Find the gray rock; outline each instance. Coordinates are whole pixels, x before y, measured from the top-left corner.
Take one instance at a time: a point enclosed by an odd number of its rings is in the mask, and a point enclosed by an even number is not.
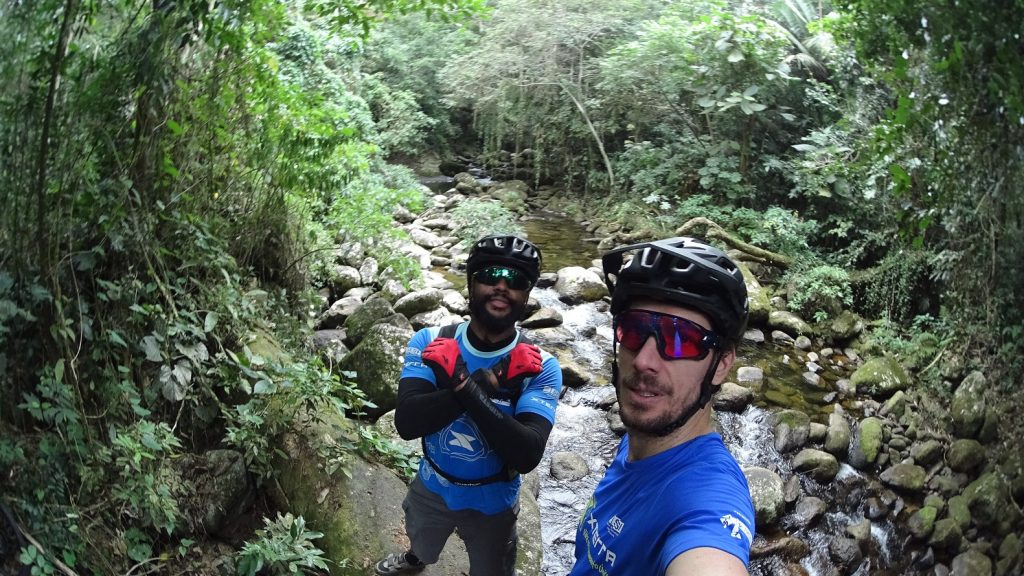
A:
[[[928,544],[939,549],[955,553],[959,551],[963,539],[962,532],[958,524],[950,518],[944,518],[935,522]]]
[[[822,484],[827,483],[834,479],[839,470],[839,464],[835,456],[827,452],[809,448],[805,448],[796,455],[793,460],[793,469],[798,472],[805,474],[817,482]]]
[[[759,390],[764,380],[764,373],[762,369],[756,366],[742,366],[737,369],[736,379],[738,383],[751,388],[755,390]]]
[[[360,286],[362,282],[358,269],[347,265],[337,265],[333,269],[329,280],[333,294],[345,294],[351,289]]]
[[[344,325],[347,335],[346,343],[351,346],[357,346],[373,325],[394,314],[394,310],[387,300],[377,297],[371,297],[348,316],[345,321]]]
[[[380,268],[377,260],[372,257],[367,257],[359,267],[359,273],[363,284],[368,285],[374,284],[377,281]]]
[[[925,540],[931,535],[938,512],[934,507],[928,506],[923,506],[908,519],[907,523],[907,527],[913,537],[918,540]]]
[[[957,439],[952,442],[946,453],[946,461],[951,469],[957,472],[969,472],[980,466],[987,460],[985,447],[975,439]]]
[[[235,450],[216,449],[199,454],[186,454],[169,462],[180,482],[172,483],[172,495],[177,502],[183,526],[188,534],[217,534],[228,527],[224,524],[239,515],[251,503],[254,496],[253,486],[246,468],[244,456]]]
[[[808,439],[810,419],[805,413],[795,410],[781,410],[774,415],[775,449],[781,453],[790,452],[805,445]]]
[[[393,305],[394,311],[402,314],[409,318],[421,313],[433,310],[437,308],[441,305],[443,294],[441,290],[430,288],[418,290],[405,295],[399,298]]]
[[[773,329],[780,330],[793,337],[803,334],[811,334],[813,331],[810,325],[796,315],[790,312],[781,310],[774,310],[769,314],[768,323],[769,327]]]
[[[829,556],[835,563],[844,569],[843,572],[848,573],[858,566],[863,559],[863,554],[855,540],[844,536],[834,536],[829,543]]]
[[[970,549],[954,557],[951,566],[952,574],[956,576],[991,576],[992,572],[992,563],[990,558],[986,555],[974,549]]]
[[[749,389],[731,382],[724,382],[713,396],[713,405],[716,410],[739,413],[743,411],[753,398],[753,392]]]
[[[849,451],[851,433],[849,424],[846,418],[843,409],[837,404],[832,414],[829,415],[829,421],[824,444],[824,450],[838,457],[845,457]]]
[[[563,319],[561,313],[554,309],[545,307],[540,309],[531,315],[525,320],[520,323],[522,327],[530,329],[556,327],[562,325]]]
[[[943,447],[941,443],[933,439],[913,443],[910,447],[910,456],[919,464],[926,467],[938,462],[942,458],[943,452]]]
[[[913,492],[920,492],[924,487],[926,471],[921,467],[914,464],[899,463],[892,466],[881,473],[879,479],[886,485],[901,490]]]
[[[871,522],[868,520],[861,520],[863,521],[848,525],[845,532],[856,541],[861,550],[867,550],[871,537]]]
[[[806,351],[811,349],[813,345],[810,339],[806,335],[801,334],[795,339],[794,344],[795,347],[800,350]]]
[[[967,375],[955,391],[950,409],[950,414],[952,418],[954,433],[958,436],[964,438],[975,438],[981,430],[986,415],[986,404],[984,393],[987,386],[986,379],[981,372],[976,371]]]
[[[461,323],[463,318],[452,313],[446,308],[441,307],[426,312],[422,312],[409,319],[409,324],[412,329],[419,330],[426,327],[437,326],[444,326]]]
[[[608,295],[607,287],[601,278],[595,273],[587,269],[577,266],[570,266],[558,270],[558,278],[553,289],[559,295],[559,299],[570,304],[576,304],[597,301]]]
[[[557,452],[551,455],[550,465],[551,475],[558,480],[564,480],[573,481],[581,479],[589,475],[590,470],[585,459],[579,454],[572,452]]]
[[[784,506],[783,481],[778,474],[765,468],[757,467],[744,467],[743,471],[746,476],[755,511],[755,522],[757,526],[765,528],[775,523],[781,516]]]
[[[407,344],[413,335],[413,330],[385,324],[379,324],[370,328],[364,339],[340,363],[340,369],[355,372],[355,383],[377,407],[364,409],[371,416],[378,416],[394,408],[396,401],[398,379],[403,365],[403,356]]]
[[[585,368],[573,360],[569,359],[559,359],[559,363],[561,368],[563,388],[578,388],[590,383],[591,379],[590,372]]]
[[[900,390],[904,390],[910,385],[910,379],[903,367],[895,358],[888,356],[873,358],[867,361],[851,375],[851,381],[858,393],[863,394],[868,394],[876,398],[888,398]]]

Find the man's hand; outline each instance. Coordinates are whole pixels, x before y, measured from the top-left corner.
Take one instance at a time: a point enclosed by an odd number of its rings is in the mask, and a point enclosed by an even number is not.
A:
[[[495,365],[492,370],[497,378],[499,388],[509,390],[518,390],[525,378],[535,376],[542,371],[542,361],[540,349],[533,344],[520,343]]]
[[[451,338],[436,338],[424,348],[421,357],[424,363],[434,372],[436,383],[439,389],[452,389],[464,380],[468,375],[467,367],[461,355],[457,341]]]

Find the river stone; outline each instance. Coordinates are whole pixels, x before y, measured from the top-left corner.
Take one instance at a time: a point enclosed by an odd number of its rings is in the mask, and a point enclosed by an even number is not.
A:
[[[850,444],[849,457],[849,464],[858,469],[864,469],[877,462],[883,443],[884,430],[882,421],[874,417],[869,417],[862,420],[858,425],[857,430]]]
[[[834,410],[829,416],[828,428],[825,437],[824,450],[838,457],[846,457],[850,446],[850,427],[845,415],[845,413],[840,405],[836,404]]]
[[[1022,549],[1020,536],[1015,533],[1010,533],[1003,540],[998,549],[998,559],[996,570],[997,576],[1002,576],[1010,574],[1020,566],[1022,558]]]
[[[984,397],[984,391],[987,385],[985,376],[979,370],[969,373],[955,390],[949,413],[952,417],[954,434],[963,438],[973,438],[979,433],[984,422],[986,410],[986,403]]]
[[[343,295],[351,289],[360,286],[362,282],[358,269],[352,266],[344,265],[338,265],[333,268],[328,281],[330,285],[332,293],[336,295]]]
[[[752,545],[750,551],[750,559],[754,560],[769,557],[779,557],[794,561],[799,561],[810,554],[810,546],[804,541],[790,535],[768,536],[762,536],[759,532]]]
[[[800,350],[806,351],[811,349],[813,344],[809,338],[802,334],[795,339],[794,344],[795,347]]]
[[[764,379],[764,372],[760,367],[754,366],[742,366],[737,369],[736,378],[738,383],[755,389],[759,389]]]
[[[918,540],[924,540],[931,535],[938,512],[934,507],[928,506],[924,506],[912,515],[907,522],[907,527],[913,537]]]
[[[821,377],[817,374],[811,371],[803,372],[801,376],[803,382],[809,386],[815,388],[819,386],[821,381]]]
[[[885,517],[889,511],[889,507],[879,497],[871,496],[865,502],[865,515],[870,519],[875,520]]]
[[[879,478],[884,484],[897,489],[912,492],[920,492],[924,487],[926,472],[923,468],[914,464],[900,463],[892,466],[881,473]]]
[[[463,318],[452,313],[446,307],[438,307],[437,309],[419,313],[411,317],[404,326],[417,330],[434,326],[444,326],[461,323]],[[396,325],[404,325],[400,322],[389,322]],[[396,313],[396,316],[405,317]]]
[[[531,315],[519,324],[524,328],[530,329],[554,327],[559,326],[563,323],[562,313],[552,308],[543,307]]]
[[[851,524],[846,527],[845,533],[856,541],[861,550],[866,550],[871,538],[871,521],[866,519],[852,524]]]
[[[400,281],[396,279],[383,281],[380,291],[376,293],[376,297],[384,299],[389,303],[395,302],[405,295],[409,293],[409,289]]]
[[[462,316],[469,314],[469,308],[467,298],[457,291],[449,289],[447,290],[443,290],[443,294],[441,304],[454,314]]]
[[[851,382],[859,394],[868,394],[877,398],[885,398],[889,397],[899,390],[904,390],[910,385],[910,380],[901,364],[892,356],[883,356],[869,359],[851,375]]]
[[[943,550],[953,553],[959,552],[960,547],[963,539],[962,532],[959,526],[956,522],[949,518],[944,518],[935,522],[928,544],[937,548]]]
[[[976,440],[972,439],[957,439],[952,442],[946,453],[946,462],[952,470],[959,472],[969,472],[982,464],[986,461],[986,452],[984,446]]]
[[[311,340],[311,347],[324,362],[325,366],[333,366],[341,361],[350,351],[344,343],[345,335],[345,330],[318,330],[313,333]]]
[[[844,342],[851,340],[861,333],[864,328],[864,322],[859,316],[848,310],[843,310],[831,323],[829,328],[832,338],[837,341]]]
[[[608,295],[607,287],[600,277],[592,271],[578,266],[563,267],[558,272],[558,279],[553,289],[558,295],[560,300],[569,304],[577,304],[597,301]]]
[[[999,534],[1006,534],[1018,523],[1021,517],[1020,509],[1009,501],[1008,486],[1005,476],[998,472],[989,472],[969,484],[964,490],[963,495],[967,499],[974,523],[979,526],[992,526]]]
[[[769,327],[775,329],[780,330],[792,337],[803,334],[811,334],[813,331],[810,325],[796,315],[790,312],[782,310],[774,310],[769,314],[768,323]]]
[[[751,328],[746,330],[743,335],[742,339],[747,342],[755,344],[761,344],[765,342],[765,336],[763,331],[755,328]]]
[[[797,410],[782,410],[774,414],[775,449],[781,453],[790,452],[805,445],[809,436],[809,428],[810,420],[807,414]]]
[[[947,517],[953,520],[962,530],[966,530],[970,526],[971,516],[969,502],[965,496],[958,494],[950,498],[947,504]]]
[[[339,366],[341,370],[354,371],[357,385],[377,408],[365,408],[366,413],[372,417],[380,415],[395,407],[397,396],[397,386],[404,359],[405,347],[414,334],[411,329],[384,324],[379,324],[372,327],[360,344],[353,349],[342,361]]]
[[[891,416],[897,419],[901,418],[905,413],[907,401],[907,397],[903,390],[898,390],[885,402],[879,412],[880,416]]]
[[[791,524],[792,528],[799,529],[805,529],[815,524],[827,510],[827,504],[819,498],[812,496],[807,496],[797,500],[792,518],[787,524]]]
[[[773,330],[771,333],[771,338],[772,342],[782,345],[792,344],[793,340],[792,336],[781,330]]]
[[[836,564],[844,568],[843,573],[851,573],[860,563],[863,559],[863,554],[856,540],[843,536],[834,536],[829,543],[829,556]]]
[[[362,304],[362,300],[352,296],[346,296],[334,302],[326,311],[320,315],[316,323],[317,330],[329,330],[341,327],[349,316]]]
[[[393,308],[388,301],[380,297],[370,297],[345,320],[344,326],[347,334],[346,345],[355,346],[361,342],[372,326],[395,313]]]
[[[910,456],[919,464],[926,467],[931,465],[939,461],[943,454],[943,446],[939,441],[932,439],[921,442],[917,442],[911,445],[910,450]]]
[[[416,244],[424,248],[429,249],[435,248],[443,245],[444,243],[440,236],[430,231],[417,227],[412,227],[407,229],[410,239]]]
[[[766,528],[776,522],[781,515],[784,507],[783,482],[778,474],[765,468],[757,467],[744,467],[743,471],[746,476],[755,511],[755,522],[761,532],[762,527]]]
[[[992,572],[992,563],[990,558],[986,555],[974,549],[970,549],[954,557],[951,566],[952,574],[959,576],[991,576]]]
[[[584,458],[579,454],[572,452],[557,452],[551,455],[550,468],[551,474],[555,479],[572,481],[579,480],[587,476],[590,472],[589,466]]]
[[[811,422],[809,429],[809,440],[813,443],[821,443],[825,440],[828,429],[827,425],[816,422]]]
[[[753,398],[753,392],[749,389],[731,382],[724,382],[713,396],[713,403],[714,409],[722,411],[738,413],[743,411]]]
[[[823,484],[827,483],[834,479],[839,470],[839,464],[835,456],[826,452],[809,448],[805,448],[796,455],[793,460],[793,469],[798,472],[805,474],[817,482]]]
[[[409,318],[421,313],[433,310],[441,306],[441,302],[443,294],[441,290],[431,288],[412,292],[403,296],[396,301],[393,306],[394,311],[402,314]]]
[[[377,281],[380,270],[379,262],[373,257],[366,257],[359,267],[359,273],[363,285],[370,285]]]
[[[562,383],[564,388],[578,388],[587,384],[590,382],[590,371],[571,359],[560,358],[559,360],[562,376]]]

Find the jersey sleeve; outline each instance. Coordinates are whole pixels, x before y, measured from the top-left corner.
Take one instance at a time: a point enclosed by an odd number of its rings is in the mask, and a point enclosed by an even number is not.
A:
[[[403,367],[400,375],[400,379],[409,378],[417,378],[426,380],[436,385],[435,377],[432,370],[422,362],[422,352],[425,347],[436,338],[438,331],[438,327],[430,327],[419,330],[410,340],[405,350]]]
[[[714,548],[731,554],[748,566],[750,550],[755,529],[753,508],[747,484],[741,472],[731,469],[708,472],[720,480],[702,485],[693,497],[699,504],[688,510],[685,516],[679,518],[667,536],[666,543],[658,560],[660,573],[664,573],[671,562],[679,555],[689,550],[700,547]],[[691,492],[696,487],[690,486]]]
[[[528,381],[516,405],[516,414],[527,412],[537,414],[545,418],[553,424],[555,420],[555,414],[562,387],[562,375],[560,366],[556,358],[547,352],[542,352],[542,369],[540,373]]]

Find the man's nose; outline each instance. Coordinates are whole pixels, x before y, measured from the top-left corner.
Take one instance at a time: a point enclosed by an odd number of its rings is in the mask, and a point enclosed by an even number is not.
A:
[[[633,362],[635,370],[642,371],[656,371],[660,365],[661,361],[661,357],[658,351],[658,347],[657,338],[651,333],[646,339],[638,351],[635,353]]]

